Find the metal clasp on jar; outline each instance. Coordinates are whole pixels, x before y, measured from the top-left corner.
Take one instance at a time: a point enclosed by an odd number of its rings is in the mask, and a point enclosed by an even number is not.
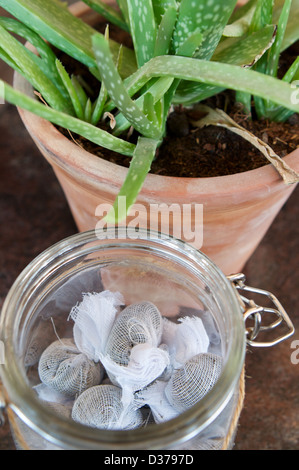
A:
[[[271,347],[287,339],[294,334],[295,329],[287,313],[277,298],[271,293],[265,290],[251,287],[245,284],[246,278],[243,273],[227,276],[234,289],[239,302],[244,319],[248,344],[255,347]],[[267,297],[272,303],[272,307],[258,305],[255,300],[249,299],[245,293],[256,294]],[[262,335],[271,337],[266,340],[257,340]],[[273,333],[274,329],[276,334],[273,339]],[[249,321],[251,321],[251,325],[248,326]],[[266,317],[268,321],[264,323]],[[269,316],[272,320],[268,320]],[[280,333],[277,332],[280,328]]]

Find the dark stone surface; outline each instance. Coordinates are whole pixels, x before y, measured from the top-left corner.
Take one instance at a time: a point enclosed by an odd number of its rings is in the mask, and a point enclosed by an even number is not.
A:
[[[0,308],[13,282],[25,266],[42,251],[54,243],[77,231],[62,191],[50,166],[42,157],[24,128],[15,109],[8,105],[0,105],[0,222],[1,226],[0,245]],[[299,339],[298,331],[291,339],[271,349],[248,349],[246,360],[246,396],[237,434],[235,450],[299,450],[299,401],[298,388],[299,366],[291,363],[291,354],[295,352],[291,347],[293,341]],[[274,293],[285,307],[298,330],[299,326],[298,299],[298,277],[299,193],[297,189],[282,210],[244,270],[249,285],[266,289]],[[10,450],[14,448],[7,422],[0,430],[0,450]]]

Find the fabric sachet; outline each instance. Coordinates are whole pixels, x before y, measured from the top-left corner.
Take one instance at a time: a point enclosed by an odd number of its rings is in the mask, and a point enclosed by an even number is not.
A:
[[[125,305],[124,298],[120,293],[107,290],[99,293],[87,293],[82,295],[82,300],[71,309],[68,320],[73,322],[73,337],[57,339],[45,349],[40,358],[38,368],[41,384],[34,388],[41,398],[54,409],[57,403],[57,410],[67,409],[67,413],[75,421],[84,425],[101,429],[127,430],[145,426],[150,422],[159,424],[174,418],[187,409],[200,401],[215,385],[221,373],[222,367],[222,357],[209,351],[211,344],[203,321],[197,315],[186,315],[176,320],[165,318],[153,302],[143,301]]]

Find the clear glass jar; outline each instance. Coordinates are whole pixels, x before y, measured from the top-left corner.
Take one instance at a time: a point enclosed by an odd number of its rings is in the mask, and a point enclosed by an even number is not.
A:
[[[58,449],[112,450],[197,449],[228,449],[232,447],[240,405],[240,388],[244,363],[246,338],[243,316],[232,285],[227,278],[205,255],[183,242],[144,231],[129,234],[124,230],[116,234],[111,229],[100,234],[93,231],[77,234],[54,245],[31,262],[14,283],[5,301],[1,315],[0,339],[5,346],[5,362],[0,369],[4,401],[17,448],[35,450]],[[188,313],[189,309],[199,315],[208,315],[219,333],[218,343],[223,359],[223,368],[219,379],[214,387],[199,403],[170,421],[127,431],[100,430],[87,427],[60,416],[47,407],[37,396],[32,387],[37,382],[36,367],[30,360],[32,352],[38,353],[34,342],[37,337],[44,350],[53,339],[53,334],[62,337],[71,326],[68,318],[70,310],[81,298],[83,292],[99,291],[106,289],[121,291],[128,303],[143,300],[150,300],[159,307],[162,315],[177,318]]]

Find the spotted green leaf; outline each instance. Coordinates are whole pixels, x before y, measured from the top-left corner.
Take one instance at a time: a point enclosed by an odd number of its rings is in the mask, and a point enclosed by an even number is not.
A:
[[[212,61],[219,62],[246,67],[252,66],[265,52],[271,45],[275,28],[276,27],[270,25],[259,31],[246,35],[241,38],[226,38],[217,48],[212,58]],[[214,87],[210,85],[185,82],[181,82],[177,90],[174,100],[175,103],[190,104],[207,98],[221,91],[220,87]]]
[[[95,56],[103,82],[113,102],[131,124],[143,135],[150,138],[158,138],[160,134],[159,129],[145,115],[136,103],[131,99],[114,63],[113,58],[110,52],[109,45],[105,38],[101,35],[97,34],[93,37],[94,50]]]
[[[171,5],[164,13],[160,21],[156,37],[154,52],[154,56],[165,55],[169,53],[170,49],[173,31],[177,18],[177,10]]]
[[[290,83],[299,79],[299,56],[298,56],[285,74],[282,80],[288,83]]]
[[[273,77],[248,69],[233,65],[209,61],[195,60],[191,58],[175,56],[165,56],[163,57],[156,57],[147,63],[131,77],[131,88],[140,87],[153,77],[169,76],[169,70],[171,70],[171,76],[180,80],[195,81],[200,83],[204,83],[222,88],[227,88],[247,92],[270,100],[295,112],[299,112],[299,103],[295,103],[293,99],[293,89],[291,85]]]
[[[117,3],[120,9],[124,19],[129,29],[130,22],[129,18],[128,9],[127,0],[117,0]]]
[[[159,25],[166,11],[170,8],[177,10],[179,1],[178,3],[176,0],[152,0],[152,3],[155,16],[156,22]]]
[[[72,113],[72,109],[67,100],[63,97],[50,78],[48,78],[37,64],[36,62],[27,51],[27,49],[4,28],[0,24],[0,41],[1,47],[5,52],[22,72],[23,76],[33,85],[38,92],[40,92],[49,105],[61,111]]]
[[[195,56],[201,45],[203,40],[203,34],[198,31],[194,31],[178,48],[176,54],[180,56],[191,57]]]
[[[73,83],[67,72],[61,62],[57,59],[56,61],[56,65],[58,72],[65,87],[68,93],[74,108],[75,112],[75,114],[79,119],[84,120],[84,113],[82,104],[77,92],[76,88]]]
[[[40,103],[36,100],[16,90],[6,83],[0,80],[0,97],[12,104],[18,106],[43,118],[72,132],[82,136],[96,144],[124,155],[132,156],[135,149],[135,145],[118,138],[99,128],[59,111],[53,109]]]
[[[62,3],[56,0],[0,0],[0,6],[48,41],[53,45],[89,67],[95,68],[96,64],[92,48],[92,37],[96,31],[90,26],[79,18],[75,17]],[[133,51],[124,48],[124,59],[121,74],[124,77],[136,70],[136,63]],[[117,58],[119,49],[119,44],[114,41],[110,40],[111,53]]]
[[[32,52],[28,49],[28,53],[45,75],[53,81],[63,95],[67,96],[63,87],[59,76],[57,72],[55,61],[56,61],[56,56],[51,48],[39,35],[22,23],[12,18],[4,17],[0,17],[0,23],[6,30],[23,38],[36,48],[38,55]]]
[[[275,76],[277,75],[278,65],[282,48],[282,44],[288,21],[292,0],[286,0],[281,11],[280,17],[278,22],[275,40],[268,52],[256,66],[256,70],[260,71],[268,75]],[[277,116],[277,104],[266,98],[263,99],[254,95],[255,110],[259,119],[263,117],[269,118],[269,116],[273,115],[273,110]],[[265,16],[264,21],[271,21],[272,13],[272,9],[270,15],[270,0],[268,0],[268,12]]]
[[[237,9],[231,17],[223,32],[223,37],[240,37],[247,33],[253,17],[256,8],[256,4],[258,0],[251,0],[243,5],[243,6]]]
[[[153,81],[151,85],[147,87],[147,92],[145,93],[150,93],[153,97],[154,105],[161,100],[166,97],[168,92],[172,85],[174,80],[170,77],[164,77]],[[122,113],[118,113],[116,117],[116,127],[114,133],[115,135],[119,135],[131,126],[131,124],[125,117]],[[141,109],[145,109],[143,104],[145,95],[141,93],[141,96],[137,98],[135,102]],[[168,110],[169,106],[169,102],[166,107]]]
[[[299,30],[298,26],[299,10],[299,0],[292,0],[291,8],[288,20],[287,27],[282,43],[281,47],[281,51],[285,50],[294,43],[299,40]],[[280,17],[285,4],[285,0],[275,0],[274,10],[273,15],[273,23],[276,24],[278,23]]]
[[[154,56],[156,41],[156,36],[157,30],[153,8],[151,0],[127,0],[129,18],[130,20],[130,27],[137,63],[139,67],[149,60]]]
[[[268,57],[266,71],[268,75],[276,76],[277,74],[279,60],[282,47],[282,44],[286,29],[289,17],[292,1],[293,0],[285,0],[285,2],[278,22],[277,29],[277,33],[274,45],[269,52]]]
[[[80,82],[80,76],[78,79],[76,76],[72,75],[71,79],[73,87],[74,87],[78,98],[80,101],[82,107],[83,109],[86,105],[88,98],[86,92]]]
[[[249,27],[249,32],[252,32],[257,31],[268,25],[272,23],[274,0],[258,0],[253,16],[251,23]]]
[[[274,25],[268,25],[253,33],[244,35],[242,38],[229,38],[222,42],[213,55],[212,60],[218,62],[222,62],[230,64],[249,67],[256,63],[267,50],[272,46],[276,29]]]
[[[139,137],[130,165],[126,178],[118,195],[111,211],[106,215],[106,221],[113,223],[120,222],[124,220],[130,208],[135,202],[147,175],[150,170],[153,159],[155,158],[156,150],[160,142],[159,140],[149,139],[143,137]],[[121,201],[125,201],[125,204],[119,203]]]
[[[232,12],[236,5],[237,0],[228,0],[224,2],[220,2],[216,0],[181,0],[178,16],[178,20],[176,26],[173,37],[175,51],[195,32],[201,32],[203,35],[203,40],[200,48],[196,56],[201,59],[210,59],[212,56],[221,38],[224,29]]]
[[[95,11],[106,18],[108,21],[116,25],[122,29],[128,32],[129,32],[129,28],[128,26],[121,15],[111,6],[105,2],[104,2],[100,0],[82,0]]]
[[[295,99],[299,96],[299,92],[295,92],[296,88],[299,83],[299,57],[297,57],[289,69],[284,76],[282,80],[292,84],[295,95]],[[286,120],[290,118],[293,113],[285,108],[280,107],[270,111],[269,116],[273,121],[285,122]]]

